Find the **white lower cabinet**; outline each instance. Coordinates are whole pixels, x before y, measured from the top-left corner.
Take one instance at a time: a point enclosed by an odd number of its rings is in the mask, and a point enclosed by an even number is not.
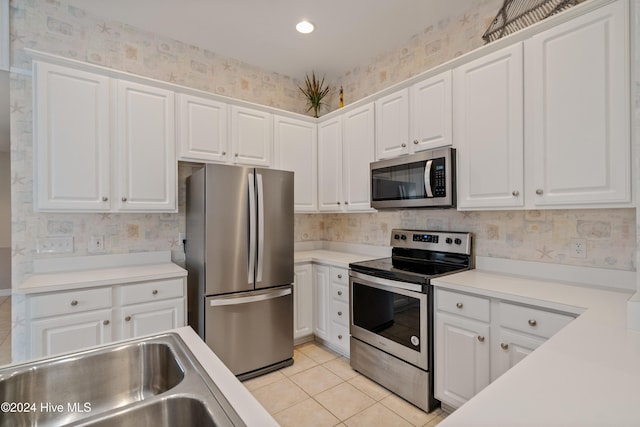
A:
[[[28,312],[27,317],[29,336],[28,341],[27,356],[32,358],[50,356],[110,342],[115,340],[131,338],[184,326],[186,322],[185,309],[186,281],[183,277],[174,279],[150,281],[138,283],[113,285],[80,290],[41,293],[27,295]]]
[[[314,335],[331,348],[348,357],[349,353],[349,312],[348,269],[334,266],[313,265],[314,305]]]
[[[437,288],[435,294],[435,397],[450,408],[458,408],[490,383],[527,356],[554,334],[574,319],[573,315],[555,312],[534,306],[514,303],[485,296],[458,292]]]
[[[294,266],[294,281],[293,285],[294,305],[294,340],[299,340],[312,335],[314,331],[313,328],[313,307],[314,295],[312,265],[309,263]]]

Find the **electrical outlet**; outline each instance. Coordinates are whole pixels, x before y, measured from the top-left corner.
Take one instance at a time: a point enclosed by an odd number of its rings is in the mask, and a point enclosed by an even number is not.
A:
[[[572,239],[571,243],[570,254],[571,252],[571,257],[576,258],[587,258],[587,239]]]
[[[104,236],[90,236],[88,245],[88,249],[89,253],[101,253],[105,252],[104,241]]]
[[[183,245],[185,240],[186,240],[186,233],[184,233],[180,232],[178,238],[179,245]]]
[[[73,240],[73,236],[62,236],[58,237],[52,237],[37,239],[36,243],[37,245],[37,253],[72,253],[74,250]]]

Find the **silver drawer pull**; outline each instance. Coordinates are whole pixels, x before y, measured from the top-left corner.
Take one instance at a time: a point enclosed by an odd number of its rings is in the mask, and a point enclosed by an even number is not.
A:
[[[456,306],[458,309],[462,309],[463,307],[463,303],[459,302],[457,304],[456,302]]]
[[[158,294],[158,290],[153,290],[152,293],[153,295],[157,295]]]
[[[512,194],[514,197],[518,197],[519,196],[519,192],[518,190],[514,190],[512,193]]]
[[[125,322],[126,320],[127,322],[131,320],[131,316],[126,316],[125,318]]]
[[[103,322],[103,326],[104,324],[105,326],[110,324],[110,321],[108,320],[104,320]]]
[[[531,327],[535,327],[537,325],[537,321],[534,319],[530,319],[529,321],[528,319],[528,323]]]
[[[342,296],[342,291],[339,291],[337,292],[338,296]]]
[[[342,274],[338,274],[337,276],[339,280],[340,279],[342,278]]]
[[[121,198],[122,202],[126,202],[127,201],[127,197],[123,197]]]
[[[479,342],[483,342],[485,341],[485,337],[483,336],[478,336],[477,338]]]
[[[509,348],[509,344],[505,343],[501,343],[501,345],[500,345],[503,350],[507,350]]]
[[[536,192],[536,195],[543,195],[544,191],[542,189],[538,189],[534,192]]]
[[[338,316],[342,316],[342,311],[338,311],[337,315],[338,313]]]
[[[102,201],[106,202],[107,200],[108,202],[108,197],[104,196],[106,197],[102,197]]]
[[[338,335],[338,339],[342,340],[340,339],[342,339],[342,335],[340,335],[342,334]]]
[[[76,306],[78,305],[78,301],[76,300],[72,300],[70,304],[72,305],[70,306]]]

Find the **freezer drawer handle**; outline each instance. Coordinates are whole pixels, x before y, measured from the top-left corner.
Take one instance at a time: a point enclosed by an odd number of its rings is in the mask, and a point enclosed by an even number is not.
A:
[[[287,288],[275,292],[267,293],[245,297],[226,298],[216,299],[212,299],[209,303],[211,307],[218,306],[223,306],[245,304],[256,302],[264,301],[281,297],[291,294],[291,289]]]

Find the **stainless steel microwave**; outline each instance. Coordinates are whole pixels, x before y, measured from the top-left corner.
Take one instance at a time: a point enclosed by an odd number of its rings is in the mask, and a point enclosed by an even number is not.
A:
[[[439,148],[397,158],[374,162],[370,163],[371,189],[371,206],[376,209],[391,208],[448,208],[455,207],[456,202],[455,167],[455,148]]]

